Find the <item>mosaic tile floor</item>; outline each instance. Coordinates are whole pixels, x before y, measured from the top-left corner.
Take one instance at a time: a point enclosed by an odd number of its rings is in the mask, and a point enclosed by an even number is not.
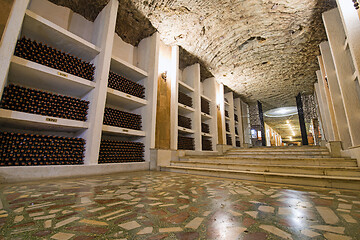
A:
[[[254,240],[271,239],[324,239],[335,240],[360,239],[360,192],[310,188],[290,187],[257,183],[163,172],[140,172],[97,177],[2,185],[0,191],[0,239],[53,239],[57,240],[114,239],[238,239]]]

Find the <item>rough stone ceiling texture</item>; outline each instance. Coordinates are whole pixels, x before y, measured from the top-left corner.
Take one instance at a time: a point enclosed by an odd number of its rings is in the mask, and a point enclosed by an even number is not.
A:
[[[316,80],[315,72],[318,68],[316,56],[319,55],[318,44],[326,39],[321,17],[321,13],[336,6],[335,0],[215,0],[208,1],[190,0],[119,0],[120,4],[116,32],[126,41],[135,45],[144,37],[152,34],[155,30],[152,25],[159,31],[164,42],[171,45],[177,44],[194,56],[202,60],[207,69],[219,80],[250,102],[260,100],[263,104],[264,110],[282,106],[295,105],[295,96],[300,92],[310,94],[313,90],[313,84]],[[72,1],[60,0],[50,0],[58,4],[69,7],[92,21],[108,0],[76,0]],[[151,24],[146,19],[150,20]]]

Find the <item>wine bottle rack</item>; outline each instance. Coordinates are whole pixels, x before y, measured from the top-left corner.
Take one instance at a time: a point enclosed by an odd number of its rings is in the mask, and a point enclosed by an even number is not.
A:
[[[182,92],[179,92],[178,98],[178,102],[185,105],[189,107],[193,107],[193,102],[191,97]]]
[[[106,107],[104,113],[104,117],[103,124],[113,126],[125,128],[137,130],[141,130],[142,124],[142,119],[141,115],[139,115],[114,109],[112,108]]]
[[[102,140],[100,146],[99,158],[98,163],[117,163],[138,162],[144,162],[144,144],[139,142],[125,141]]]
[[[226,122],[225,124],[226,132],[230,132],[230,127],[229,123]]]
[[[88,80],[93,81],[94,77],[95,66],[88,62],[82,60],[76,57],[58,50],[41,43],[27,39],[24,37],[17,41],[15,50],[14,55],[43,65],[77,76]]]
[[[226,141],[227,145],[232,145],[232,139],[231,135],[226,135]]]
[[[236,147],[240,147],[240,141],[237,140],[236,143]]]
[[[235,129],[235,134],[238,135],[239,134],[238,131],[237,126]]]
[[[201,131],[204,133],[210,133],[210,129],[209,125],[205,123],[201,123]]]
[[[238,116],[237,114],[234,114],[234,118],[237,123],[239,121]]]
[[[66,165],[83,164],[84,150],[85,141],[80,138],[74,138],[54,136],[40,135],[22,133],[4,132],[0,132],[0,166],[18,166],[41,165]]]
[[[145,88],[141,85],[134,82],[116,73],[110,71],[109,76],[108,83],[108,87],[125,93],[144,99],[145,97]]]
[[[201,112],[205,113],[209,115],[210,115],[210,103],[206,100],[203,98],[201,98]]]
[[[190,137],[180,136],[179,134],[178,139],[178,149],[185,150],[195,150],[194,138]]]
[[[213,151],[212,145],[212,141],[208,139],[207,139],[204,137],[202,137],[202,150],[205,151]]]
[[[54,94],[42,91],[19,86],[11,84],[5,87],[1,102],[1,107],[6,109],[42,115],[62,118],[83,121],[87,121],[87,113],[89,105],[88,101],[66,96]]]
[[[181,128],[182,127],[189,129],[192,129],[192,122],[191,118],[186,117],[181,115],[178,115],[178,124]]]

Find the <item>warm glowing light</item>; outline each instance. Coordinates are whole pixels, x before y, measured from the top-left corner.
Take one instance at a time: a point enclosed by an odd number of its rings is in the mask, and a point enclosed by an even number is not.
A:
[[[296,136],[295,132],[293,130],[292,132],[293,136]]]
[[[288,120],[285,121],[287,122],[285,123],[290,124],[290,121]]]
[[[290,138],[290,141],[294,141],[293,140],[292,136],[288,137]]]
[[[264,113],[265,116],[270,117],[285,117],[294,115],[298,113],[297,111],[297,107],[280,107],[282,108],[278,108],[272,109]]]

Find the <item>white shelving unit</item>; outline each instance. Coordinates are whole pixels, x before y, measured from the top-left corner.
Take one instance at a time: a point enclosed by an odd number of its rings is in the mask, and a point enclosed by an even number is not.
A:
[[[229,130],[231,131],[226,131],[227,136],[230,136],[231,138],[231,144],[228,144],[234,147],[236,146],[235,126],[234,111],[234,99],[233,92],[229,92],[224,94],[225,110],[228,111],[229,116],[227,118],[225,115],[225,121],[229,126]]]
[[[79,98],[90,102],[87,121],[85,122],[0,109],[0,130],[12,130],[66,136],[82,137],[86,142],[84,165],[19,167],[6,167],[0,168],[0,175],[4,175],[5,171],[8,179],[21,179],[20,172],[29,171],[29,174],[23,174],[26,179],[38,179],[48,175],[44,173],[43,169],[51,169],[53,177],[59,177],[79,174],[104,174],[122,171],[143,170],[149,169],[150,163],[150,148],[154,148],[155,142],[155,122],[157,81],[159,33],[142,40],[137,47],[126,44],[114,34],[118,7],[118,0],[110,0],[108,4],[99,14],[94,22],[89,21],[67,8],[58,6],[45,0],[15,0],[14,5],[5,30],[0,49],[1,62],[0,67],[0,95],[2,95],[4,87],[10,84],[16,84],[28,87]],[[17,57],[13,55],[17,40],[24,36],[93,63],[95,68],[94,82]],[[99,147],[102,136],[108,136],[112,139],[129,139],[143,142],[145,146],[145,162],[141,163],[117,164],[98,164]],[[142,115],[143,122],[141,131],[102,125],[104,109],[106,105]],[[145,99],[138,98],[107,87],[110,70],[138,83],[145,87]],[[132,55],[127,54],[123,55],[124,51]]]

